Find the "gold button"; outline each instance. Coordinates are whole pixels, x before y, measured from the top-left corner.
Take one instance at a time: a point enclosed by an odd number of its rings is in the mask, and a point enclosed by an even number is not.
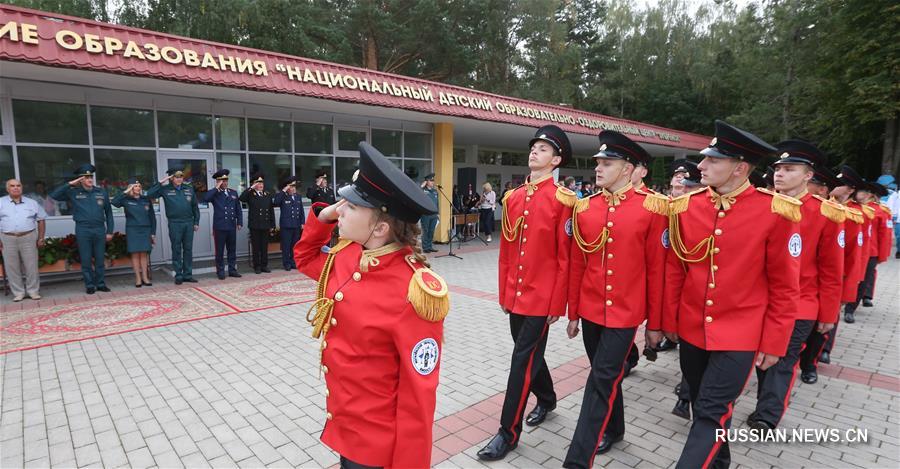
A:
[[[707,316],[705,319],[707,323],[711,323],[713,320],[714,319],[710,316]]]
[[[339,292],[336,293],[334,299],[337,301],[342,301],[344,297],[343,293],[339,291]]]
[[[711,300],[706,300],[706,304],[707,306],[711,306],[713,305],[713,301]]]
[[[718,270],[718,266],[717,265],[713,265],[712,268],[713,271],[717,271]]]
[[[608,259],[612,259],[614,257],[612,253],[608,253],[607,257]]]
[[[355,272],[353,275],[353,280],[356,281],[360,281],[361,279],[361,273],[359,272]]]
[[[517,291],[516,294],[517,297],[521,296],[522,292],[521,291]]]
[[[324,394],[326,398],[330,396],[330,392],[328,388],[326,388]]]
[[[613,304],[612,300],[606,300],[606,305],[608,306],[612,306]]]
[[[527,238],[524,238],[523,236],[522,241],[523,243],[527,242]]]
[[[322,365],[322,372],[325,374],[327,374],[329,371],[328,367],[326,365]]]
[[[524,256],[525,252],[526,251],[521,251],[520,254],[520,256]]]
[[[523,227],[524,229],[528,229],[528,225],[526,224],[524,224]]]
[[[529,215],[529,212],[530,211],[526,210],[523,212],[525,216]]]
[[[611,285],[607,285],[606,288],[607,291],[611,291],[613,288],[613,286]]]
[[[518,266],[518,267],[520,271],[523,270],[523,266],[521,265]]]
[[[709,283],[708,286],[711,289],[713,289],[717,286],[713,283]]]
[[[335,326],[337,325],[337,321],[336,318],[331,318],[331,326]]]
[[[609,207],[608,211],[611,212],[615,212],[615,207]]]
[[[326,419],[330,421],[331,419],[332,421],[333,417],[332,413],[328,412],[326,414]]]
[[[518,281],[520,283],[524,280],[521,278],[519,278]]]
[[[713,249],[713,253],[718,254],[720,252],[720,248],[717,247]]]
[[[614,239],[610,237],[609,239],[608,237],[607,243],[611,243],[615,240]]]
[[[531,197],[526,197],[526,202],[531,200]]]
[[[722,230],[720,229],[715,229],[714,234],[716,235],[720,235],[722,234]]]
[[[724,218],[726,214],[725,213],[724,211],[719,211],[718,213],[718,217],[720,218]]]
[[[610,222],[607,222],[607,227],[613,227],[614,225],[612,221],[608,221]]]
[[[611,270],[607,270],[607,275],[612,275],[613,273],[613,271]]]

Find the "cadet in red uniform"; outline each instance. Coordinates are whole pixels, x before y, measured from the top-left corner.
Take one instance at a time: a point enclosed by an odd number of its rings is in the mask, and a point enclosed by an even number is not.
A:
[[[601,191],[576,203],[572,214],[574,243],[572,247],[567,332],[571,339],[579,333],[579,320],[584,331],[583,339],[591,367],[576,428],[563,466],[569,468],[592,468],[595,454],[608,452],[614,443],[622,440],[625,432],[624,410],[621,383],[625,373],[627,355],[633,345],[638,326],[647,321],[647,347],[654,348],[662,338],[661,327],[662,290],[665,256],[668,197],[637,192],[630,181],[635,168],[649,163],[651,157],[644,149],[624,135],[613,130],[599,133],[600,151],[593,156],[597,160],[596,182]]]
[[[775,153],[775,149],[755,136],[716,120],[716,137],[701,153],[706,156],[698,165],[707,190],[690,193],[674,200],[671,207],[669,235],[671,246],[668,255],[663,316],[663,328],[671,340],[680,340],[680,365],[689,386],[694,420],[677,468],[728,467],[731,456],[726,441],[716,441],[716,430],[729,428],[734,402],[742,391],[755,364],[764,370],[775,364],[785,354],[796,314],[798,290],[800,247],[790,239],[798,236],[799,202],[786,196],[752,188],[747,177],[757,163]]]
[[[577,199],[573,192],[554,183],[553,172],[556,167],[565,165],[572,155],[571,146],[566,134],[556,126],[549,125],[539,129],[530,142],[529,167],[531,174],[523,185],[507,192],[502,203],[503,208],[499,263],[499,286],[500,306],[508,315],[514,344],[508,381],[498,432],[487,445],[477,453],[481,460],[500,460],[518,445],[529,391],[537,396],[537,405],[529,414],[526,423],[532,426],[540,424],[556,406],[556,396],[550,374],[543,357],[550,325],[566,312],[571,232],[571,210]]]
[[[841,275],[837,283],[839,303],[843,295],[843,288],[849,275],[856,275],[854,271],[856,264],[855,246],[855,236],[846,234],[858,232],[858,224],[850,219],[851,215],[847,207],[841,204],[837,200],[830,196],[833,190],[843,184],[830,170],[823,166],[817,166],[814,170],[814,175],[807,185],[807,190],[813,195],[833,203],[842,210],[843,215],[834,215],[835,219],[845,218],[837,237],[837,242],[842,251],[842,264]],[[805,383],[810,384],[817,382],[817,368],[818,358],[828,340],[836,334],[838,322],[835,322],[834,327],[825,333],[819,332],[818,328],[812,330],[800,355],[801,380]],[[847,244],[848,239],[854,242]],[[837,312],[840,316],[840,305]]]
[[[862,212],[862,224],[858,239],[862,241],[859,252],[859,276],[855,291],[855,296],[851,296],[844,308],[844,322],[854,324],[856,311],[868,286],[874,282],[875,269],[878,262],[877,232],[874,227],[877,222],[875,208],[869,205],[872,195],[870,191],[870,184],[854,173],[850,179],[860,178],[854,182],[854,192],[848,206]],[[825,346],[829,353],[831,347]]]
[[[870,282],[865,285],[862,300],[863,306],[868,307],[874,306],[873,300],[875,285],[877,278],[877,265],[886,261],[889,256],[893,238],[892,215],[890,210],[884,205],[879,202],[880,198],[888,195],[887,188],[875,181],[869,181],[867,185],[870,193],[870,200],[866,205],[872,208],[873,217],[871,228],[871,256],[877,257],[877,262]]]
[[[835,202],[810,194],[806,185],[814,176],[815,167],[827,164],[827,157],[812,144],[799,140],[787,140],[776,146],[781,155],[774,165],[774,187],[778,192],[803,202],[798,236],[791,239],[791,254],[800,254],[800,295],[797,299],[797,314],[786,355],[766,371],[757,368],[758,388],[756,409],[748,418],[749,427],[762,430],[773,429],[778,425],[787,409],[791,392],[799,366],[799,355],[814,327],[821,334],[827,334],[834,326],[839,317],[843,267],[843,247],[840,239],[845,215],[843,208]]]
[[[326,382],[326,423],[320,440],[341,455],[341,468],[389,467],[402,468],[426,468],[430,466],[432,435],[444,319],[450,305],[446,283],[428,268],[417,242],[420,233],[416,223],[421,215],[436,213],[436,207],[417,185],[370,145],[360,142],[360,167],[353,184],[340,189],[341,201],[336,204],[315,203],[302,237],[294,248],[294,258],[302,273],[319,281],[317,299],[310,311],[314,337],[321,338],[321,370]],[[341,239],[331,250],[324,249],[330,238],[336,221]]]

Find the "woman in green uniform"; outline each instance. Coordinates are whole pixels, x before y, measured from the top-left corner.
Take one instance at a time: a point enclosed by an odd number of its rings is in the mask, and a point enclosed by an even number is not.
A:
[[[116,196],[111,202],[116,207],[124,208],[126,219],[126,236],[127,250],[131,255],[131,260],[135,278],[135,287],[139,288],[144,285],[150,286],[149,269],[149,253],[155,243],[156,221],[155,211],[151,200],[142,194],[142,187],[140,182],[135,176],[127,180],[128,185],[125,191]]]

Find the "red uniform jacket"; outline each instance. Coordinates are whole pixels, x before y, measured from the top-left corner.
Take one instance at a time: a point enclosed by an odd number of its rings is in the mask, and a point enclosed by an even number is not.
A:
[[[610,328],[629,328],[638,326],[648,319],[647,327],[652,330],[661,330],[662,298],[666,248],[668,244],[666,231],[667,220],[665,216],[651,212],[642,205],[647,195],[637,193],[630,185],[618,194],[610,194],[612,205],[601,192],[578,201],[573,212],[573,236],[569,290],[568,316],[570,320],[581,318]]]
[[[412,252],[409,247],[374,250],[378,261],[366,263],[367,268],[361,268],[362,246],[352,242],[335,254],[324,296],[335,301],[327,332],[322,342],[321,367],[326,383],[327,420],[320,440],[340,454],[363,465],[408,468],[429,468],[432,449],[432,432],[439,372],[439,356],[442,349],[443,320],[432,322],[421,318],[407,298],[415,268],[410,259]],[[313,215],[308,220],[301,239],[294,247],[295,262],[302,273],[318,281],[328,256],[321,250],[329,241],[334,225],[322,223]]]
[[[554,184],[551,174],[508,192],[503,203],[503,228],[499,258],[499,295],[501,307],[506,311],[529,316],[562,316],[566,312],[571,234],[571,208],[575,200],[573,193]],[[571,198],[569,205],[559,199]],[[562,195],[557,197],[558,190]]]
[[[841,299],[841,303],[850,303],[856,300],[858,289],[858,285],[864,274],[865,266],[869,256],[862,256],[865,236],[863,232],[864,224],[862,220],[866,217],[859,211],[859,205],[852,202],[845,204],[850,214],[844,224],[845,233],[842,239],[844,246],[844,274]]]
[[[836,323],[840,309],[842,289],[844,254],[842,235],[843,223],[840,217],[845,213],[841,207],[836,207],[837,202],[827,202],[808,193],[799,198],[803,203],[802,210],[802,219],[799,226],[802,242],[802,252],[800,258],[800,295],[797,300],[798,320],[815,320],[821,323]],[[833,213],[831,220],[824,213]]]
[[[714,191],[708,189],[683,196],[674,200],[670,223],[671,247],[668,254],[662,328],[669,332],[677,332],[680,337],[699,348],[714,351],[757,351],[784,357],[797,313],[796,299],[799,294],[799,226],[783,217],[772,213],[773,197],[746,184],[737,190],[730,208],[720,210],[712,203]],[[683,262],[679,256],[695,259],[702,258],[701,262]],[[695,247],[699,247],[694,256],[690,253]]]
[[[893,234],[890,211],[877,203],[873,202],[868,205],[874,209],[875,217],[872,222],[872,233],[873,245],[870,254],[874,257],[878,256],[878,263],[884,262],[889,258],[894,235]]]

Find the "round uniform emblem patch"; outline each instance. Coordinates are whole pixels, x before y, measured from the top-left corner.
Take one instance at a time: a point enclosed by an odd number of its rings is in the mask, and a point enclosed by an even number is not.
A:
[[[428,375],[434,371],[438,362],[439,356],[439,348],[437,342],[432,338],[426,338],[418,342],[414,347],[411,354],[411,360],[413,368],[421,375]]]
[[[864,236],[862,232],[859,232],[857,238],[857,243],[859,247],[863,246],[864,238]]]
[[[790,237],[788,245],[789,251],[792,257],[797,257],[801,255],[802,249],[802,241],[801,236],[797,233],[795,233]]]
[[[667,227],[662,234],[661,238],[661,242],[662,244],[665,249],[669,249],[670,245],[669,234],[669,230]]]
[[[568,237],[572,237],[573,233],[573,223],[571,218],[568,218],[565,224],[565,230],[566,234]]]
[[[839,245],[842,249],[845,248],[845,230],[841,230],[838,235],[837,240],[837,241]]]

